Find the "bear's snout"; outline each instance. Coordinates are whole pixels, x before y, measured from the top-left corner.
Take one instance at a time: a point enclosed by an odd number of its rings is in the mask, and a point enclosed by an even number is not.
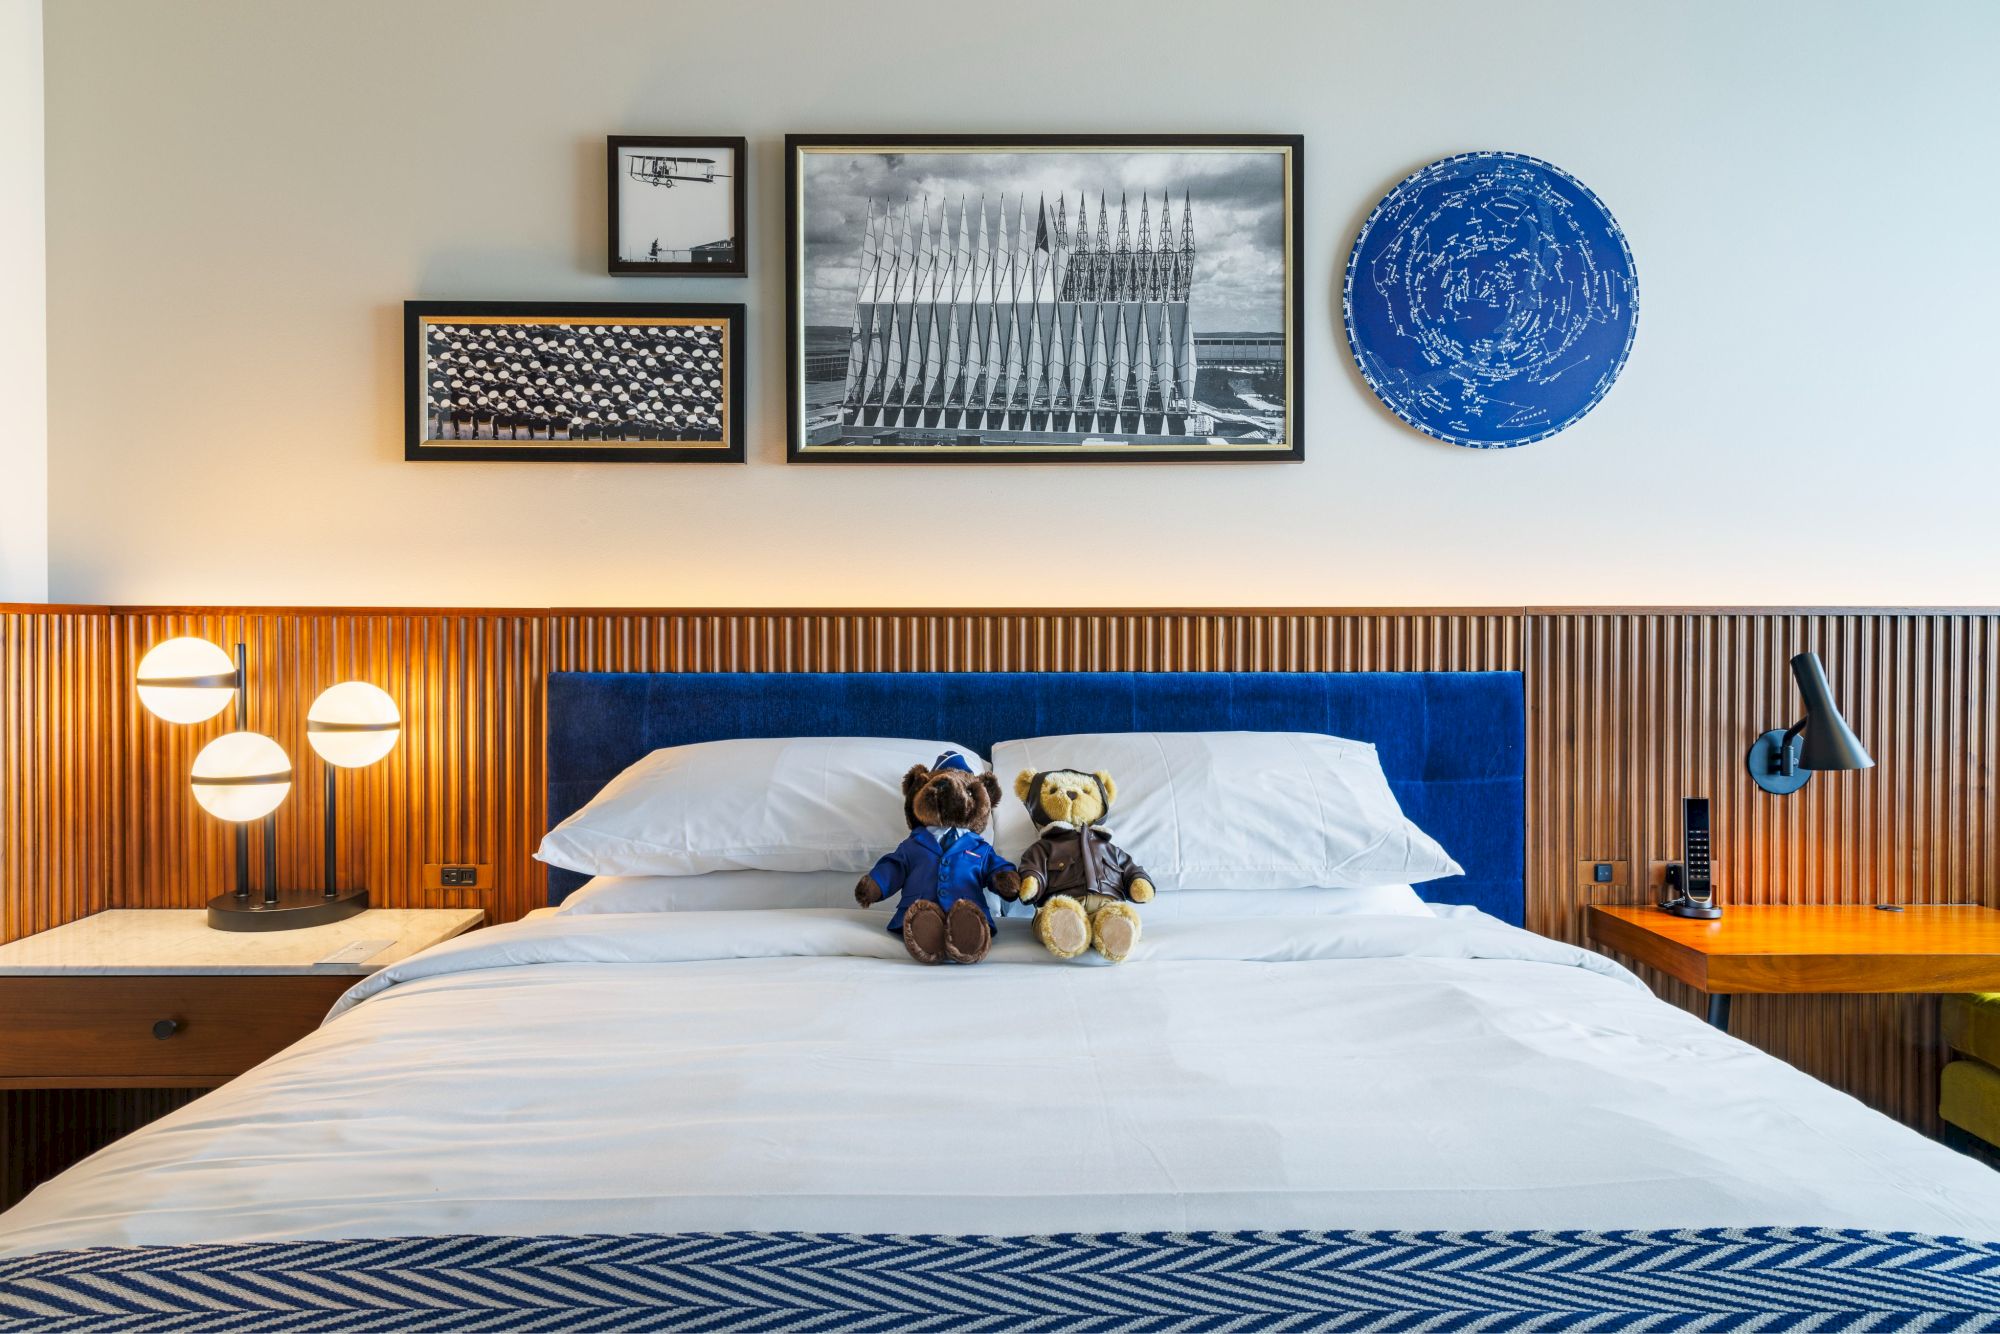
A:
[[[962,825],[971,817],[974,807],[963,787],[949,778],[939,777],[928,785],[932,805],[940,817],[939,823],[951,825]]]

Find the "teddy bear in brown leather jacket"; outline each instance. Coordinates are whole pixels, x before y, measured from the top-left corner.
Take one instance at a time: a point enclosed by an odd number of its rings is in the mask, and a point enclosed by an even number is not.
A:
[[[1140,918],[1132,904],[1149,902],[1156,890],[1144,870],[1116,844],[1102,822],[1117,792],[1109,774],[1062,769],[1021,772],[1014,785],[1040,834],[1018,861],[1019,901],[1040,904],[1035,920],[1036,933],[1048,951],[1060,958],[1073,958],[1093,947],[1110,962],[1126,959],[1141,935]]]

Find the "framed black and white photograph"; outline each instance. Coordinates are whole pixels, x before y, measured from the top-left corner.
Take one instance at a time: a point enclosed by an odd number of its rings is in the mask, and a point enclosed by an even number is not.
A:
[[[608,227],[609,274],[633,276],[746,276],[746,140],[740,137],[612,136],[607,139]]]
[[[742,462],[743,458],[742,304],[421,302],[405,302],[406,460]]]
[[[1297,460],[1302,458],[1301,341],[1302,137],[1277,135],[813,136],[786,138],[789,459],[800,462],[1044,462]]]

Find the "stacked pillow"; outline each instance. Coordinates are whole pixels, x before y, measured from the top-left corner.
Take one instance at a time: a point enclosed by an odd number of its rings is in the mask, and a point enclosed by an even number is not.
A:
[[[993,764],[1000,775],[1064,768],[1110,772],[1119,789],[1105,824],[1161,891],[1187,888],[1271,889],[1360,888],[1391,883],[1412,884],[1464,872],[1434,840],[1402,815],[1372,745],[1320,734],[1265,732],[1077,734],[998,743]],[[1027,811],[1019,802],[1003,804],[994,843],[1004,854],[1026,847],[1036,836]]]
[[[983,764],[969,748],[937,740],[808,737],[717,741],[658,749],[627,768],[583,807],[546,835],[536,856],[548,864],[593,875],[685,875],[742,870],[789,872],[845,871],[857,876],[906,836],[900,780],[912,764],[930,765],[943,751],[958,750],[976,765]]]
[[[1305,732],[1087,733],[1000,742],[992,759],[1005,787],[1020,769],[1079,768],[1113,773],[1120,791],[1106,824],[1164,893],[1148,911],[1173,915],[1426,911],[1409,885],[1464,873],[1442,847],[1402,815],[1371,744]],[[900,783],[904,771],[956,749],[978,768],[985,763],[969,747],[942,740],[818,737],[719,741],[660,749],[638,761],[546,836],[536,856],[546,863],[598,877],[564,902],[566,913],[851,906],[854,880],[907,834]],[[1004,799],[988,836],[1004,856],[1017,857],[1036,837],[1025,808]]]

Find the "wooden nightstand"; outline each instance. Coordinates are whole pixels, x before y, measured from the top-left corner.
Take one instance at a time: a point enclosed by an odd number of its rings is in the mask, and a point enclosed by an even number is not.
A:
[[[2000,910],[1971,906],[1912,906],[1893,912],[1866,906],[1726,906],[1723,918],[1707,921],[1680,918],[1649,906],[1591,906],[1586,919],[1593,942],[1656,968],[1709,994],[1708,1022],[1726,1030],[1732,994],[1885,993],[2000,991]]]
[[[203,910],[111,910],[0,946],[0,1088],[205,1088],[222,1084],[315,1029],[339,995],[360,977],[480,924],[483,909],[373,909],[335,924],[284,932],[234,933],[208,929]]]

